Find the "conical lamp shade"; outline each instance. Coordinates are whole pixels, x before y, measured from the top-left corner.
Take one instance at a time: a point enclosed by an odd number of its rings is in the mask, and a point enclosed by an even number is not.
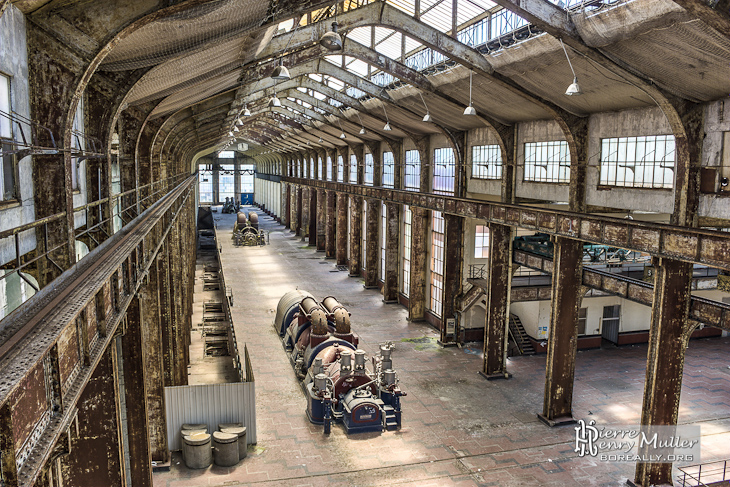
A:
[[[277,65],[274,69],[271,75],[271,79],[282,80],[287,80],[291,79],[291,77],[288,68],[282,65]]]

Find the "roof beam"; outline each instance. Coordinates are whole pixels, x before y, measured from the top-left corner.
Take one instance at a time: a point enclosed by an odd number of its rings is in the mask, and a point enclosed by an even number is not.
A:
[[[720,0],[716,2],[709,2],[706,0],[674,0],[674,2],[681,6],[691,14],[719,32],[726,37],[730,37],[730,0]],[[709,3],[714,3],[714,6],[710,6]]]

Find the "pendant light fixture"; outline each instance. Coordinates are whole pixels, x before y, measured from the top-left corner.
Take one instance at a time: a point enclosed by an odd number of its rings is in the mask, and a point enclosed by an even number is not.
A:
[[[427,123],[433,121],[431,115],[430,117],[430,112],[420,91],[419,90],[419,95],[421,98],[423,104],[426,109],[427,113],[426,114],[423,118],[422,121]]]
[[[277,80],[288,80],[292,78],[287,67],[283,65],[283,57],[279,58],[279,63],[273,70],[271,74],[271,78]],[[301,17],[296,19],[296,25],[293,30],[282,53],[282,55],[286,53],[291,42],[301,22]]]
[[[570,96],[576,96],[582,94],[582,90],[578,83],[577,76],[575,72],[563,42],[560,38],[560,42],[565,54],[567,61],[568,59],[569,66],[573,75],[573,83],[570,84],[565,93],[565,95]]]
[[[249,117],[252,115],[250,110],[245,105],[245,109],[242,116]]]
[[[269,101],[267,106],[271,108],[276,107],[282,107],[281,102],[277,95],[276,90],[276,83],[275,86],[275,91],[273,96]]]
[[[472,97],[473,75],[473,71],[470,70],[470,78],[469,101],[469,106],[466,107],[464,111],[463,115],[468,116],[474,116],[478,115],[472,103]]]
[[[341,133],[339,137],[341,139],[346,139],[346,134],[345,134],[339,117],[337,117],[338,123],[341,130]]]
[[[384,131],[392,131],[392,129],[389,123],[389,118],[388,120],[387,112],[385,108],[385,104],[381,102],[385,115],[386,119],[386,123],[384,127],[383,128]]]
[[[335,4],[334,21],[331,25],[332,30],[323,34],[320,38],[319,42],[321,46],[328,50],[334,52],[343,50],[343,42],[341,36],[337,32],[338,25],[337,22],[337,4]]]
[[[367,132],[365,128],[361,118],[359,114],[360,113],[356,111],[356,114],[360,122],[361,126],[361,128],[359,132],[360,135],[364,135],[368,133]]]

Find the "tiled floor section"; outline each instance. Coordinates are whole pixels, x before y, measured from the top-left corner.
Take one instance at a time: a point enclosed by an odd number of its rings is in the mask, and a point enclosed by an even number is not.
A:
[[[171,472],[154,474],[155,486],[245,485],[258,486],[373,486],[390,485],[433,486],[622,485],[634,472],[634,464],[613,464],[580,457],[573,451],[574,430],[570,427],[548,429],[534,416],[542,407],[545,370],[545,355],[511,358],[508,369],[515,375],[511,380],[487,382],[478,375],[481,362],[478,349],[440,348],[435,344],[436,332],[425,324],[407,322],[403,307],[384,303],[376,290],[364,290],[361,280],[349,276],[262,213],[260,222],[271,233],[270,246],[233,248],[229,238],[233,215],[217,215],[225,276],[235,295],[233,313],[238,339],[247,341],[256,375],[258,445],[250,448],[249,457],[234,468],[213,467],[203,471],[189,471],[175,455]],[[354,331],[361,336],[361,347],[371,354],[376,352],[378,343],[389,339],[397,344],[393,360],[407,395],[403,400],[403,428],[396,432],[347,436],[340,425],[326,438],[321,427],[310,424],[305,417],[305,400],[272,325],[279,297],[295,288],[307,290],[319,298],[334,294],[351,310]],[[573,406],[576,418],[595,419],[599,425],[637,423],[640,417],[646,358],[646,346],[578,352]],[[693,341],[687,354],[679,422],[702,423],[703,462],[730,457],[730,338]]]

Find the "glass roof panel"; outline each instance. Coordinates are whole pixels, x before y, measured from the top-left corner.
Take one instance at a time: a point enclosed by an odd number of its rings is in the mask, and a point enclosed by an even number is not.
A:
[[[384,55],[392,59],[399,59],[401,54],[402,34],[398,32],[394,32],[393,34],[385,39],[379,44],[377,45],[375,50],[379,53]]]

